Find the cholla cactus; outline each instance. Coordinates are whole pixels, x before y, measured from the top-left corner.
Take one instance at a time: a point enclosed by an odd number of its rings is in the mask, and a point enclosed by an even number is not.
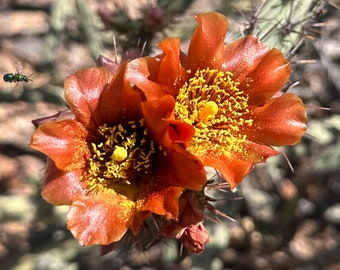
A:
[[[262,0],[259,3],[247,24],[245,32],[248,34],[252,33],[259,37],[260,40],[271,47],[275,47],[289,56],[305,37],[312,36],[310,30],[311,24],[319,14],[323,12],[324,1],[320,0],[313,0],[309,1],[299,0]]]

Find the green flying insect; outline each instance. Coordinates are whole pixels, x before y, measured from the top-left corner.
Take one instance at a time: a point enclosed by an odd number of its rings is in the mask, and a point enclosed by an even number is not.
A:
[[[12,73],[8,73],[4,74],[3,79],[6,82],[10,82],[10,83],[14,82],[15,83],[22,82],[26,82],[33,81],[28,77],[30,77],[23,74],[21,74],[18,72],[14,74]]]

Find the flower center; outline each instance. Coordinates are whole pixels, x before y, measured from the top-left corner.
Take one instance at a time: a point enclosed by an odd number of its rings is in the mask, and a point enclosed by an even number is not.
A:
[[[253,120],[246,117],[249,112],[248,105],[248,97],[242,90],[238,89],[239,82],[233,81],[231,72],[224,72],[214,69],[207,69],[197,70],[194,75],[180,88],[175,107],[175,117],[194,126],[195,130],[195,134],[192,142],[189,147],[191,151],[197,155],[203,155],[209,150],[218,150],[227,155],[235,151],[240,152],[244,151],[242,146],[246,139],[246,135],[242,133],[240,127],[244,125],[252,126]],[[192,73],[189,69],[188,74]]]
[[[136,184],[136,181],[140,178],[151,173],[155,166],[155,162],[159,153],[165,154],[161,146],[148,137],[148,131],[144,125],[143,119],[138,122],[134,121],[130,121],[124,125],[120,124],[119,125],[110,127],[105,124],[98,128],[98,132],[99,138],[98,143],[91,143],[92,156],[89,160],[89,168],[85,178],[91,190],[97,191],[103,188],[113,188],[117,186]]]

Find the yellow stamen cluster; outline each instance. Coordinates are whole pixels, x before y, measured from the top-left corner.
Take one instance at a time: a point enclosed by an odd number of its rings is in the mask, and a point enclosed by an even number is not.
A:
[[[91,143],[92,152],[93,154],[89,161],[89,168],[87,173],[84,178],[89,186],[90,190],[98,191],[102,188],[112,188],[118,185],[129,185],[139,177],[147,175],[152,171],[158,153],[163,152],[162,147],[148,137],[148,131],[144,124],[143,119],[138,122],[134,121],[130,121],[123,126],[122,124],[110,127],[105,124],[99,127],[98,132],[99,142],[95,143]]]
[[[204,69],[196,71],[194,75],[182,86],[177,97],[175,109],[175,117],[195,127],[195,135],[189,149],[197,155],[202,155],[208,150],[219,150],[227,155],[233,152],[243,152],[242,144],[246,141],[246,135],[240,133],[240,127],[244,125],[252,126],[253,120],[245,117],[249,112],[248,103],[248,96],[238,88],[239,83],[235,82],[232,78],[233,74],[229,72],[224,72],[214,69]],[[188,74],[192,73],[189,69]]]

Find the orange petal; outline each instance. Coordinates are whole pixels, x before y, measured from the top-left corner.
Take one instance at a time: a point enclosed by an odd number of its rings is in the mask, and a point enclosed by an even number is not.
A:
[[[238,88],[243,90],[249,94],[249,105],[262,105],[270,98],[281,89],[288,80],[290,75],[290,65],[283,55],[280,51],[276,49],[272,49],[269,53],[264,56],[259,64],[256,69],[249,73],[247,79]]]
[[[178,187],[172,187],[162,188],[158,187],[165,184],[161,182],[154,186],[158,186],[157,190],[150,191],[143,206],[140,210],[147,211],[160,215],[164,215],[169,219],[174,219],[178,217],[179,210],[178,201],[183,189],[184,188]]]
[[[201,159],[204,165],[209,166],[216,168],[220,172],[222,176],[229,184],[231,189],[235,188],[244,178],[248,174],[250,173],[255,163],[232,157],[227,157],[224,155],[217,155],[213,152],[209,152],[205,155]]]
[[[157,80],[159,68],[159,63],[155,58],[151,57],[146,57],[142,58],[138,58],[129,62],[127,65],[126,74],[126,80],[130,83],[138,87],[143,93],[146,99],[150,101],[154,99],[158,99],[164,95],[164,93],[161,85],[157,83],[156,84]]]
[[[161,145],[165,147],[171,147],[172,143],[175,142],[180,143],[187,146],[192,138],[195,132],[194,128],[190,125],[178,120],[173,119],[172,115],[175,102],[174,98],[170,95],[166,95],[158,100],[147,102],[143,102],[142,107],[145,120],[146,120],[147,126],[152,134]]]
[[[192,36],[190,43],[188,54],[188,68],[195,72],[197,69],[216,68],[220,69],[222,62],[223,51],[224,45],[224,38],[227,31],[228,23],[226,17],[221,14],[213,12],[208,12],[210,13],[200,14],[195,16],[198,23],[198,25]]]
[[[168,120],[169,126],[168,132],[170,140],[175,143],[178,143],[186,147],[188,147],[195,133],[195,130],[193,126],[189,124],[183,122],[179,120]]]
[[[243,151],[238,155],[244,160],[249,161],[255,163],[260,163],[265,162],[267,158],[274,156],[279,154],[279,152],[270,146],[248,140],[243,145]]]
[[[164,88],[165,93],[175,96],[178,94],[178,89],[182,86],[184,81],[186,77],[186,71],[182,68],[180,60],[180,42],[179,38],[165,38],[160,42],[159,46],[163,51],[162,61],[160,63],[158,78],[159,83],[167,87]]]
[[[70,205],[72,202],[75,195],[84,192],[79,183],[83,170],[75,170],[71,172],[64,172],[58,169],[57,168],[51,159],[47,159],[47,166],[44,178],[43,185],[44,185],[41,194],[44,199],[52,204],[57,205]]]
[[[278,154],[280,153],[268,146],[259,144],[249,141],[243,144],[243,151],[240,153],[231,153],[225,154],[217,152],[209,151],[203,156],[201,158],[202,163],[206,166],[210,166],[215,168],[220,171],[223,177],[229,184],[232,189],[238,185],[242,181],[246,175],[250,173],[255,164],[265,162],[267,158]]]
[[[102,118],[103,122],[107,124],[120,122],[118,120],[126,121],[138,119],[138,120],[142,117],[141,110],[141,97],[140,93],[132,89],[128,82],[126,81],[125,76],[126,66],[127,62],[124,62],[119,68],[114,75],[109,85],[105,89],[102,94],[100,98],[100,104],[98,109]]]
[[[168,132],[169,127],[169,123],[163,119],[171,117],[173,110],[175,102],[174,98],[169,95],[165,95],[159,99],[142,103],[142,109],[143,113],[146,123],[147,128],[149,129],[152,135],[158,142],[160,144],[166,147],[170,147],[171,143]]]
[[[269,145],[279,146],[282,145],[293,145],[299,142],[306,130],[306,125],[307,119],[305,107],[300,98],[293,94],[285,94],[277,98],[270,99],[264,106],[255,108],[251,112],[250,116],[253,120],[253,126],[248,128],[244,131],[247,135],[249,140]]]
[[[96,244],[107,245],[113,242],[120,240],[127,230],[130,225],[131,225],[135,210],[134,209],[134,204],[126,199],[126,197],[119,195],[110,190],[106,190],[105,192],[100,192],[95,195],[83,197],[79,197],[79,200],[74,201],[67,216],[67,225],[70,230],[76,239],[84,246]]]
[[[98,105],[102,92],[107,84],[111,81],[112,73],[106,69],[102,67],[98,67],[94,68],[84,69],[69,77],[65,81],[65,97],[66,101],[70,107],[71,111],[76,115],[78,121],[79,121],[86,127],[90,126],[90,122],[94,122],[96,126],[99,125],[103,122],[97,110]]]
[[[201,162],[193,155],[187,151],[182,148],[181,146],[174,143],[171,149],[167,149],[167,155],[160,160],[162,167],[160,168],[160,172],[163,177],[168,180],[168,184],[172,186],[177,186],[182,187],[193,190],[201,190],[206,183],[206,174],[203,166]]]
[[[253,35],[249,35],[248,37],[242,38],[231,43],[226,46],[224,51],[222,68],[224,71],[228,71],[232,72],[234,76],[233,80],[241,82],[245,80],[249,73],[253,71],[258,65],[262,59],[267,53],[269,49],[266,45],[262,43]]]
[[[57,122],[53,121],[41,124],[34,133],[30,145],[31,147],[43,153],[51,158],[54,162],[57,168],[64,171],[70,171],[84,167],[86,161],[90,155],[86,140],[88,134],[84,127],[80,123],[73,120],[65,120]]]

